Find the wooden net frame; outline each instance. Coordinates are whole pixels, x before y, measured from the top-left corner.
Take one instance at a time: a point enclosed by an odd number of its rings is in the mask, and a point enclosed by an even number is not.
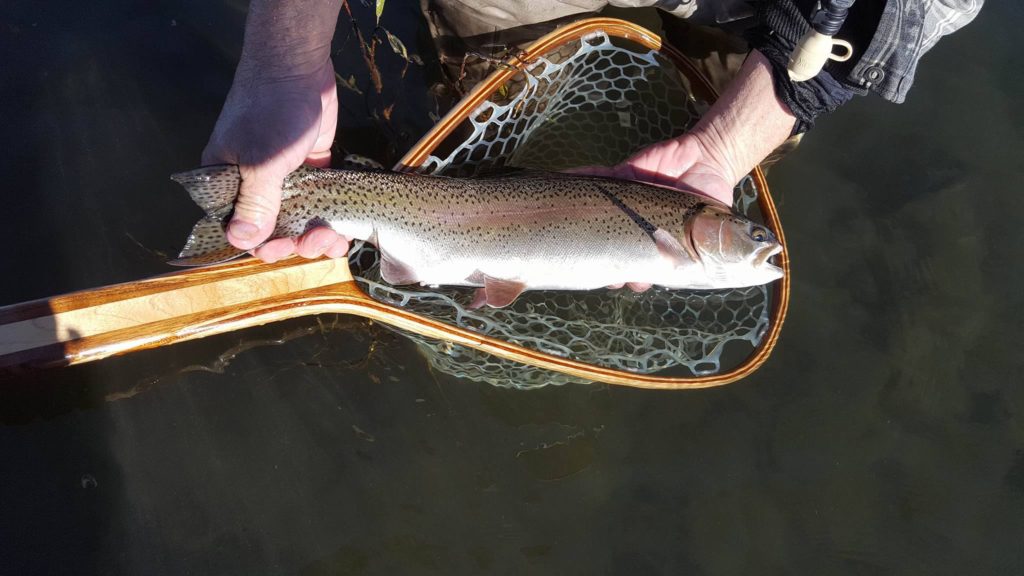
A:
[[[576,21],[537,40],[522,52],[505,60],[498,69],[478,84],[427,134],[400,160],[394,169],[404,171],[417,171],[439,147],[443,145],[463,122],[518,75],[524,73],[538,59],[570,43],[584,39],[596,32],[602,32],[610,37],[628,40],[664,56],[688,79],[695,96],[712,103],[719,95],[704,75],[682,54],[670,45],[664,44],[659,36],[638,25],[618,19],[599,17]],[[776,258],[785,275],[774,286],[767,330],[757,347],[745,361],[733,369],[714,375],[686,377],[667,377],[631,375],[633,382],[617,381],[613,383],[644,387],[685,388],[708,387],[730,383],[749,375],[767,360],[778,340],[788,307],[790,292],[790,264],[781,222],[762,169],[756,166],[751,174],[758,193],[758,205],[766,224],[774,233],[785,250]],[[595,374],[586,377],[603,382],[608,375]]]

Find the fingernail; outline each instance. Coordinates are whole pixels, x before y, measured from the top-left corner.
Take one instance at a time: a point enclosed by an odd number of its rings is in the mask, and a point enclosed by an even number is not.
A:
[[[247,240],[253,238],[258,232],[258,227],[251,223],[234,219],[229,225],[229,233],[236,238],[242,240]]]

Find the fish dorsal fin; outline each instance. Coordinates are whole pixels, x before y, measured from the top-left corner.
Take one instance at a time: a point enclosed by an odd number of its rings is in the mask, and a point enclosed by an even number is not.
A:
[[[526,289],[526,285],[519,281],[498,279],[483,274],[484,286],[478,289],[470,308],[479,308],[485,304],[494,308],[502,308],[511,304]]]
[[[205,266],[225,262],[243,255],[247,252],[229,244],[226,235],[223,218],[215,215],[204,217],[194,227],[185,245],[178,258],[168,263],[177,266]]]
[[[673,235],[664,229],[658,228],[652,235],[659,252],[663,256],[671,261],[676,268],[693,265],[700,261],[699,256],[693,248],[684,243],[679,242]]]
[[[183,186],[195,203],[201,207],[207,214],[211,214],[233,204],[238,195],[241,179],[237,165],[212,165],[185,172],[173,174],[170,178]]]

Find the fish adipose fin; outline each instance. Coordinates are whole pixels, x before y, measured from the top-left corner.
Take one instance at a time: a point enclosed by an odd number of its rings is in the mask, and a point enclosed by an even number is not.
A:
[[[226,223],[231,214],[241,181],[237,166],[231,165],[215,165],[172,175],[171,178],[183,186],[193,199],[207,214],[194,227],[179,257],[168,264],[178,266],[204,266],[225,262],[244,255],[245,251],[234,247],[228,242],[226,234]]]
[[[477,289],[473,302],[468,306],[472,309],[480,308],[485,304],[494,308],[502,308],[511,304],[526,288],[526,284],[512,280],[503,280],[484,275],[484,286]]]

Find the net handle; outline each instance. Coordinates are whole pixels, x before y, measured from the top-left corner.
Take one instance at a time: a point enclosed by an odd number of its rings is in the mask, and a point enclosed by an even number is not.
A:
[[[507,59],[501,67],[478,84],[423,137],[393,168],[397,171],[413,171],[423,165],[434,150],[470,115],[513,77],[527,68],[539,57],[569,42],[578,40],[599,31],[611,36],[632,41],[664,55],[691,81],[694,94],[710,102],[717,100],[718,93],[702,73],[681,52],[663,42],[659,36],[640,26],[620,19],[598,17],[578,21],[558,29],[538,39],[523,52]],[[784,249],[777,257],[784,274],[774,287],[768,330],[755,350],[742,364],[727,373],[696,377],[665,377],[629,374],[621,371],[553,357],[485,336],[479,348],[501,357],[548,368],[557,363],[559,371],[597,381],[643,388],[676,389],[712,387],[731,383],[746,377],[765,363],[777,343],[788,308],[791,288],[788,249],[779,216],[762,169],[758,165],[751,173],[758,190],[758,204],[767,225],[773,232]]]

